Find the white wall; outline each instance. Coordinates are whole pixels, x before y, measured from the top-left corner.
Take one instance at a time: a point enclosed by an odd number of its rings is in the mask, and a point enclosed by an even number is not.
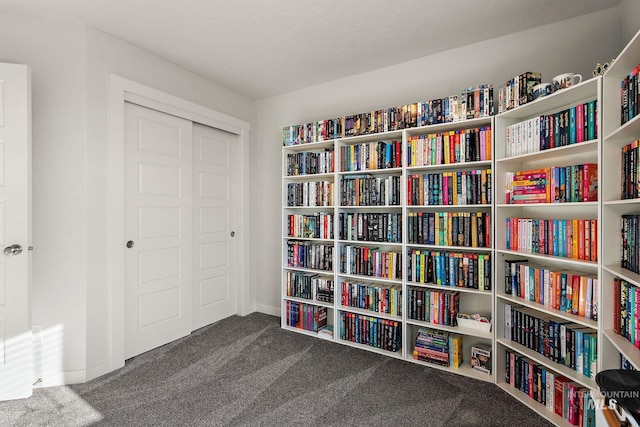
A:
[[[109,300],[107,258],[108,224],[107,220],[108,160],[108,72],[115,74],[254,124],[255,112],[253,101],[122,41],[83,26],[45,21],[37,18],[0,14],[0,61],[29,64],[32,70],[33,132],[33,304],[33,323],[43,326],[43,342],[36,346],[36,375],[44,380],[42,385],[80,382],[105,372],[109,365]]]
[[[75,372],[83,370],[85,365],[86,306],[86,209],[85,186],[86,178],[84,125],[85,119],[84,48],[84,28],[72,25],[57,25],[37,19],[0,14],[0,61],[30,64],[32,73],[33,167],[33,322],[44,327],[44,340],[37,350],[43,353],[36,360],[36,375],[42,375],[45,371],[55,381],[60,381],[63,370],[73,376]]]
[[[636,34],[640,29],[640,1],[636,0],[622,0],[620,5],[621,13],[621,41],[623,48]]]
[[[620,50],[620,11],[617,7],[596,13],[451,50],[401,64],[307,88],[256,102],[258,122],[254,155],[256,175],[252,192],[256,205],[261,207],[260,218],[253,230],[256,269],[262,279],[257,285],[257,306],[260,311],[279,314],[281,261],[281,128],[286,125],[297,124],[424,100],[443,97],[459,92],[462,88],[483,83],[493,83],[496,96],[500,84],[525,71],[537,71],[542,73],[543,81],[550,81],[553,76],[568,71],[581,73],[584,78],[589,78],[597,62],[606,62]]]

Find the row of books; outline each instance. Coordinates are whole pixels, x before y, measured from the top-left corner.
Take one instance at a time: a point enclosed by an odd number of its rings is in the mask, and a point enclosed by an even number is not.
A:
[[[506,364],[505,381],[512,387],[522,392],[530,398],[545,406],[547,410],[563,418],[571,425],[582,427],[596,427],[595,403],[588,388],[582,386],[566,377],[558,374],[526,357],[506,349]]]
[[[598,306],[599,284],[597,275],[564,270],[553,270],[531,262],[525,259],[504,260],[505,272],[505,293],[557,310],[590,319],[597,320],[598,316]]]
[[[491,290],[491,259],[490,254],[461,252],[427,251],[416,249],[409,249],[408,254],[407,265],[408,273],[407,281],[414,283],[434,284],[444,286],[459,287],[482,290]]]
[[[545,219],[523,218],[506,218],[506,249],[520,252],[542,254],[587,261],[597,261],[597,219]]]
[[[340,147],[340,159],[341,171],[361,171],[386,169],[402,167],[402,157],[401,153],[402,145],[401,141],[393,141],[388,142],[384,141],[371,142],[367,142]]]
[[[334,299],[334,281],[330,278],[321,276],[315,273],[294,271],[288,270],[286,273],[285,284],[287,296],[325,302],[333,303]]]
[[[290,176],[309,175],[313,174],[334,173],[334,152],[333,147],[320,152],[307,152],[291,153],[287,154],[286,175]]]
[[[416,174],[409,175],[407,181],[407,205],[464,205],[491,204],[491,182],[492,172],[490,168],[482,169]]]
[[[407,163],[408,167],[450,164],[459,164],[478,161],[488,161],[492,159],[492,131],[491,126],[444,132],[408,136],[408,148]]]
[[[319,329],[327,325],[327,308],[320,306],[292,301],[286,301],[285,308],[285,313],[286,325],[292,327],[314,332],[318,332]]]
[[[494,114],[493,87],[489,83],[465,89],[458,94],[436,99],[406,104],[394,107],[386,108],[302,124],[293,125],[282,127],[283,146],[297,145],[362,135],[366,135],[430,125],[491,116]]]
[[[525,104],[533,100],[533,96],[532,87],[541,82],[541,73],[537,72],[524,72],[506,82],[500,86],[498,96],[498,113],[504,112]]]
[[[332,213],[319,212],[311,215],[291,214],[287,215],[287,236],[291,237],[304,238],[333,239],[334,222],[334,218]]]
[[[408,212],[407,217],[407,226],[408,242],[412,244],[420,244],[440,246],[456,246],[478,248],[486,248],[491,247],[491,214],[487,212],[467,212]]]
[[[411,287],[409,290],[407,308],[408,306],[408,315],[410,319],[423,321],[434,324],[454,327],[458,326],[457,319],[460,303],[460,292],[457,291],[416,288]]]
[[[516,305],[505,304],[504,309],[505,313],[504,338],[510,340],[536,352],[554,362],[565,366],[589,378],[593,378],[597,371],[597,331],[569,321],[560,320],[535,309]]]
[[[318,181],[294,183],[287,183],[287,206],[292,207],[306,207],[325,206],[323,207],[333,206],[334,188],[334,183],[330,181]]]
[[[640,63],[621,81],[621,125],[626,123],[638,115],[640,107]]]
[[[363,246],[343,245],[339,247],[340,257],[340,272],[346,274],[402,280],[402,253],[384,250],[375,247]]]
[[[506,172],[506,183],[509,190],[506,196],[506,203],[511,204],[582,202],[598,201],[598,168],[597,163],[587,163],[560,167],[553,166],[540,169],[511,172]]]
[[[340,311],[340,339],[381,349],[393,352],[401,351],[402,345],[402,322],[390,320],[348,312]]]
[[[344,281],[341,284],[341,302],[344,307],[352,307],[379,313],[384,313],[398,316],[402,316],[402,289],[401,285],[384,286],[378,284]]]
[[[621,267],[622,267],[635,273],[640,274],[640,251],[639,247],[640,243],[640,215],[637,214],[633,215],[621,215],[621,230],[622,234],[621,239]]]
[[[640,198],[640,151],[639,153],[640,140],[636,140],[622,147],[621,170],[621,199],[635,199]]]
[[[460,334],[437,330],[430,328],[420,327],[416,335],[413,353],[413,359],[426,362],[442,366],[456,368],[460,367],[463,363],[463,338]]]
[[[312,243],[308,241],[287,240],[287,266],[295,268],[305,268],[326,271],[332,271],[333,267],[333,254],[334,246],[331,244],[324,244]]]
[[[396,175],[384,177],[374,177],[366,175],[348,175],[343,177],[340,183],[340,206],[395,206],[401,204],[401,186],[400,188],[401,177]]]
[[[593,140],[597,138],[598,132],[597,111],[598,105],[595,99],[551,114],[538,116],[507,126],[505,132],[505,153],[506,157],[516,156]]]
[[[384,242],[399,243],[402,241],[402,213],[380,212],[381,213],[372,212],[341,212],[339,215],[339,235],[341,240],[358,241]]]
[[[614,331],[624,337],[637,348],[640,348],[640,288],[622,279],[615,277],[613,285],[614,314],[613,323]]]

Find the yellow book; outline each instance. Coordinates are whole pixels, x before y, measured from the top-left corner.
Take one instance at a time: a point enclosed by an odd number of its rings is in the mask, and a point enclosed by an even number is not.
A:
[[[457,173],[455,172],[451,172],[452,180],[451,178],[452,192],[452,199],[451,204],[456,205],[460,204],[459,201],[458,197],[457,184]]]
[[[474,247],[478,247],[478,215],[481,213],[472,213],[471,216],[471,246]]]
[[[426,273],[425,271],[427,266],[426,265],[426,260],[427,256],[426,253],[421,253],[420,256],[419,260],[420,264],[420,283],[425,283]]]
[[[450,145],[449,137],[449,133],[444,132],[442,136],[443,140],[443,160],[444,164],[449,164],[450,162],[450,156],[449,149],[450,151],[449,143]]]

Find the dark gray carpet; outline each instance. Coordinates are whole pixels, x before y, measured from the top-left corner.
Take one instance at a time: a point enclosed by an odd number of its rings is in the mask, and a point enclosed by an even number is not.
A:
[[[245,317],[235,316],[196,331],[187,337],[129,360],[124,368],[83,384],[36,389],[33,397],[24,400],[0,403],[0,426],[332,426],[492,426],[538,427],[552,425],[494,385],[431,368],[283,330],[277,317],[255,313]]]

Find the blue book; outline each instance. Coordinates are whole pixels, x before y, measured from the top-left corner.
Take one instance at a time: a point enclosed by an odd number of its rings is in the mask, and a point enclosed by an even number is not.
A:
[[[569,143],[571,144],[575,144],[576,142],[576,107],[571,107],[569,110]]]

